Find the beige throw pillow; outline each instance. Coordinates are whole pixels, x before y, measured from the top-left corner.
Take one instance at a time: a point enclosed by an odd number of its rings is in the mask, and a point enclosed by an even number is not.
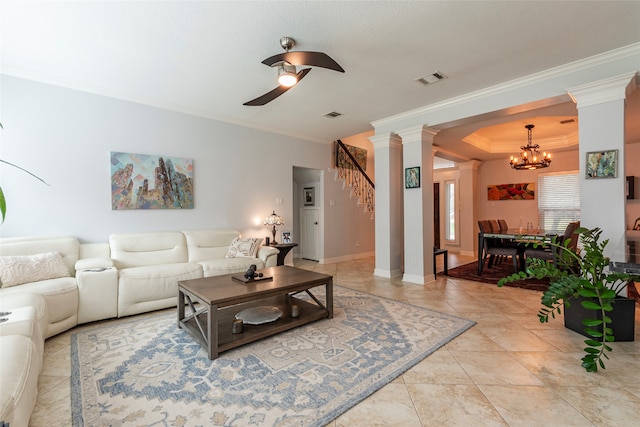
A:
[[[17,256],[4,256],[0,257],[0,283],[3,288],[44,280],[70,276],[70,272],[61,255],[57,252],[50,252],[41,254]]]
[[[236,237],[232,242],[226,255],[227,258],[244,257],[248,257],[255,258],[259,247],[263,239],[261,238],[242,238]]]

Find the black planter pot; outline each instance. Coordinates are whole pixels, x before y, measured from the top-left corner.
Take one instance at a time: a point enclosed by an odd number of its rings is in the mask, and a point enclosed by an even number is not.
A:
[[[615,338],[615,342],[626,341],[634,341],[635,327],[635,300],[623,297],[616,297],[613,306],[614,310],[607,314],[612,319],[611,327]],[[602,320],[601,312],[592,310],[588,310],[582,307],[581,302],[586,299],[582,297],[577,297],[570,300],[570,307],[564,306],[564,317],[565,327],[588,337],[584,331],[585,327],[582,323],[583,319],[588,318]],[[602,333],[602,326],[599,326],[594,329]]]

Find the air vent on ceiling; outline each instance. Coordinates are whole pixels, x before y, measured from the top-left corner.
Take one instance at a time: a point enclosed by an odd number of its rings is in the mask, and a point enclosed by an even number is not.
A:
[[[333,112],[328,113],[323,116],[329,118],[334,118],[338,117],[342,115],[342,113],[337,112],[333,111]]]
[[[572,118],[572,119],[561,120],[560,123],[561,124],[565,124],[574,123],[576,120]]]
[[[438,71],[434,72],[434,73],[415,79],[415,81],[424,85],[428,85],[442,80],[447,78],[448,77]]]

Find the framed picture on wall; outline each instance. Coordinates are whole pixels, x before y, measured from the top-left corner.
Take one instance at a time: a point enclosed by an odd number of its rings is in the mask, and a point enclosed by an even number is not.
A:
[[[618,150],[606,150],[604,151],[588,152],[586,156],[586,179],[615,178],[617,177],[617,166]]]
[[[304,188],[303,192],[304,206],[315,206],[315,189],[314,187],[310,187],[308,188]]]
[[[414,188],[420,188],[420,167],[405,168],[405,189]]]

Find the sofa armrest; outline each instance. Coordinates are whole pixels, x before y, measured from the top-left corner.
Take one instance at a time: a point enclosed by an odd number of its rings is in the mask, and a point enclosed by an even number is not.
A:
[[[97,257],[93,258],[87,258],[78,260],[75,265],[79,296],[78,319],[78,324],[99,320],[117,317],[118,281],[118,271],[114,266],[114,261],[110,258]]]
[[[114,263],[111,258],[99,257],[93,258],[86,258],[78,260],[75,265],[75,269],[77,272],[81,271],[92,270],[96,271],[114,267]]]
[[[117,317],[118,283],[118,270],[114,267],[93,267],[95,268],[78,269],[76,273],[79,294],[78,313],[78,324],[99,320]]]
[[[277,265],[277,257],[279,253],[279,249],[267,246],[262,246],[258,248],[257,257],[261,259],[264,263],[266,267],[273,267]]]

